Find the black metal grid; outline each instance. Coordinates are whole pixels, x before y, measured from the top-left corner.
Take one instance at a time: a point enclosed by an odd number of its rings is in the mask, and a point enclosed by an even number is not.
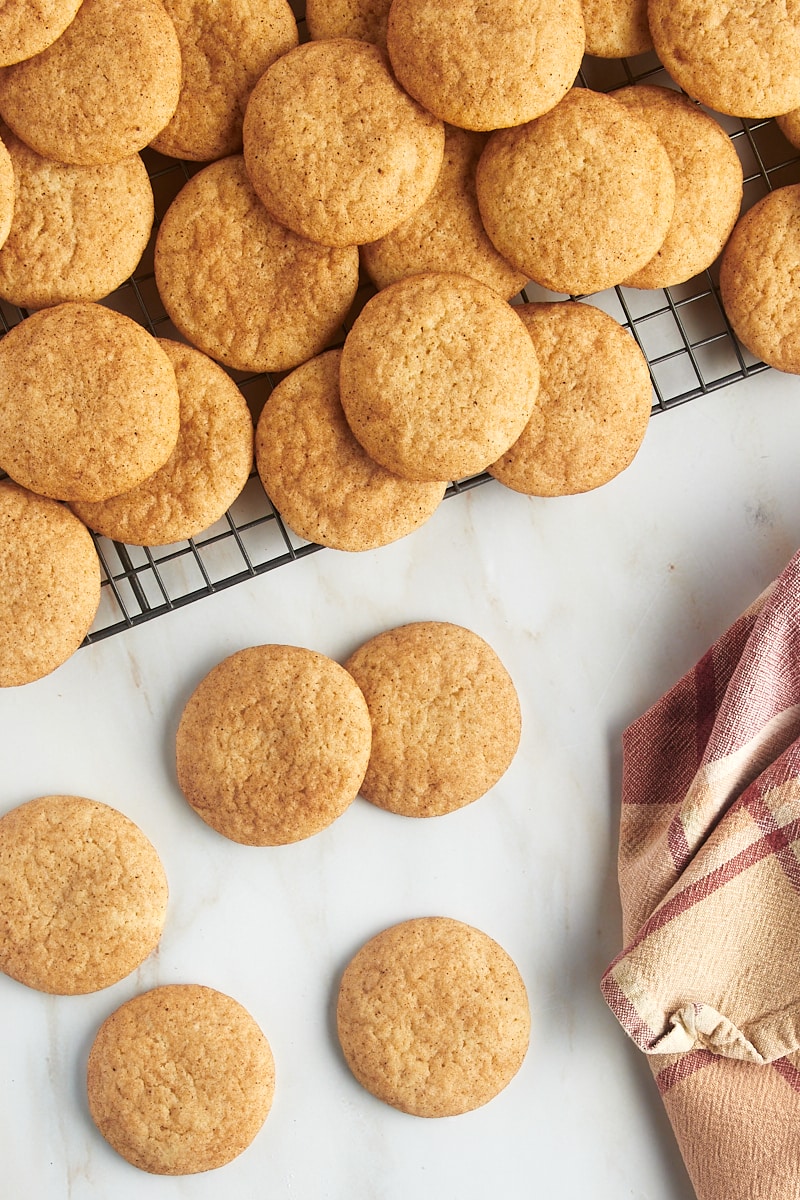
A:
[[[85,643],[95,642],[236,584],[305,557],[321,548],[298,538],[283,524],[254,473],[241,495],[221,520],[200,536],[168,547],[152,548],[129,546],[95,536],[103,575],[100,609]],[[767,369],[739,344],[720,304],[716,266],[675,289],[644,291],[620,287],[591,297],[591,303],[607,311],[632,333],[649,364],[653,387],[653,414],[662,412]],[[745,121],[716,115],[732,139],[744,168],[744,210],[773,188],[800,181],[800,153],[788,144],[773,121]],[[141,323],[155,335],[180,340],[161,303],[155,283],[152,240],[132,278],[104,302]],[[674,86],[654,55],[645,55],[630,61],[585,58],[577,83],[602,91],[642,82]],[[154,190],[157,226],[172,199],[198,167],[144,151]],[[231,372],[256,418],[278,377]],[[28,313],[0,302],[0,336]],[[448,498],[489,481],[487,473],[450,484]],[[555,298],[533,284],[521,292],[518,302]],[[364,282],[353,310],[357,312],[372,289]]]

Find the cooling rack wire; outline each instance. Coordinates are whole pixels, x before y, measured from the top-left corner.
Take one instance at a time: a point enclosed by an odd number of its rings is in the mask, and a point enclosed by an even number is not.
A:
[[[101,604],[86,643],[98,641],[266,572],[290,564],[321,548],[296,537],[280,520],[254,472],[239,498],[221,520],[197,538],[161,548],[134,547],[95,536],[102,572]],[[717,265],[679,287],[647,291],[619,287],[588,298],[630,331],[648,360],[653,388],[653,415],[660,414],[768,368],[738,343],[719,301]],[[744,175],[743,210],[750,207],[771,189],[800,181],[800,153],[787,142],[773,120],[749,121],[715,115],[731,138],[742,163]],[[157,336],[180,339],[164,311],[154,282],[152,239],[133,277],[103,302],[139,322]],[[675,86],[653,54],[630,60],[584,59],[577,83],[602,92],[641,82]],[[147,149],[143,154],[154,189],[157,225],[175,195],[198,166],[169,159]],[[279,377],[231,371],[256,417]],[[452,482],[446,493],[451,498],[490,481],[488,474]],[[0,302],[0,336],[28,313]],[[516,303],[556,297],[533,284],[522,291]],[[353,311],[357,312],[373,289],[363,282]],[[294,4],[304,38],[303,8]]]

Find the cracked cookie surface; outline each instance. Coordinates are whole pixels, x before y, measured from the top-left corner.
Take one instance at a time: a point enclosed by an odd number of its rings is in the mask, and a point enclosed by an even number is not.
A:
[[[345,1058],[357,1081],[379,1099],[404,1112],[421,1117],[457,1116],[486,1104],[511,1082],[524,1060],[530,1036],[530,1015],[525,985],[513,960],[497,942],[476,928],[446,917],[420,917],[388,928],[363,945],[344,970],[337,1001],[337,1032]]]
[[[168,890],[164,871],[155,848],[134,822],[112,807],[78,796],[52,795],[29,801],[0,818],[0,970],[36,990],[62,995],[86,994],[112,985],[134,971],[158,945],[165,919]]]
[[[115,1010],[98,1029],[88,1057],[87,1088],[90,1114],[103,1136],[121,1156],[141,1170],[164,1175],[187,1175],[214,1169],[232,1161],[252,1143],[270,1112],[275,1088],[274,1060],[268,1040],[250,1013],[232,997],[201,984],[163,985],[135,997]]]

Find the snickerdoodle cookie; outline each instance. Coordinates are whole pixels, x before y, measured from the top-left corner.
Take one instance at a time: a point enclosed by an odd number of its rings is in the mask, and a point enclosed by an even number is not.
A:
[[[155,249],[155,276],[162,302],[175,327],[193,345],[229,367],[256,372],[288,370],[323,350],[341,327],[358,287],[359,260],[357,247],[326,247],[302,238],[274,220],[261,203],[249,179],[241,156],[232,156],[206,167],[186,183],[169,207],[160,226]]]
[[[222,1167],[243,1152],[255,1139],[270,1111],[275,1089],[275,1066],[269,1042],[251,1014],[232,997],[203,985],[186,984],[161,986],[137,996],[118,1007],[100,1026],[88,1056],[87,1087],[90,1114],[102,1135],[122,1157],[139,1169],[161,1175],[187,1175]]]
[[[743,188],[742,166],[731,139],[716,120],[679,92],[663,87],[639,85],[612,92],[613,97],[647,124],[658,137],[667,151],[675,178],[675,208],[665,239],[653,258],[624,282],[626,286],[641,288],[665,288],[684,282],[708,268],[720,253],[739,215]]]
[[[62,505],[5,481],[0,482],[0,687],[19,686],[45,676],[68,659],[79,648],[91,626],[99,605],[101,584],[99,558],[90,534],[77,517]]]
[[[646,432],[652,404],[652,387],[647,361],[632,336],[611,317],[593,306],[564,301],[523,305],[518,311],[532,338],[542,371],[539,400],[530,421],[518,440],[489,470],[499,481],[517,491],[532,495],[553,496],[581,493],[606,483],[629,465],[638,450]]]
[[[491,5],[477,4],[472,0],[451,0],[444,6],[437,0],[393,0],[389,15],[387,45],[393,69],[403,87],[431,112],[455,126],[484,131],[524,124],[554,107],[573,84],[584,52],[585,34],[580,0],[496,0]]]
[[[287,0],[217,0],[213,5],[198,4],[196,0],[161,0],[175,26],[181,48],[183,69],[181,90],[177,108],[169,123],[151,142],[152,147],[164,154],[187,160],[210,161],[241,151],[243,116],[250,93],[261,74],[280,56],[298,44],[297,23]]]
[[[359,1083],[377,1098],[408,1114],[424,1117],[443,1117],[463,1114],[489,1102],[508,1085],[523,1063],[530,1037],[530,1013],[525,985],[514,961],[498,943],[478,929],[449,917],[431,916],[408,920],[384,930],[364,944],[345,969],[337,996],[337,1034],[348,1066]]]
[[[305,43],[284,56],[264,73],[251,94],[244,119],[244,157],[252,182],[264,205],[277,220],[304,237],[331,246],[352,246],[381,238],[423,204],[434,186],[443,158],[444,126],[398,86],[383,52],[372,44],[348,38]]]
[[[307,26],[312,39],[321,40],[343,37],[371,42],[385,49],[388,16],[391,0],[307,0],[305,8]]]
[[[331,824],[355,800],[367,766],[372,736],[366,703],[351,675],[334,661],[319,653],[296,646],[266,645],[240,650],[222,661],[200,682],[183,710],[177,734],[177,781],[189,803],[208,825],[232,840],[249,845],[281,845],[307,838]]]
[[[462,274],[433,272],[405,277],[369,299],[345,339],[341,361],[340,388],[342,406],[353,433],[372,458],[403,478],[421,481],[457,479],[483,470],[516,440],[530,417],[538,393],[539,369],[531,340],[514,309],[488,286]]]
[[[527,283],[527,277],[504,260],[491,243],[482,224],[475,189],[475,170],[486,141],[486,134],[447,126],[443,164],[435,186],[425,204],[385,237],[364,246],[361,251],[363,265],[376,286],[381,288],[407,275],[428,271],[457,271],[470,275],[491,287],[506,299],[510,299]]]
[[[0,67],[10,65],[41,53],[61,35],[73,19],[81,4],[81,0],[4,0],[0,15]]]
[[[800,373],[800,313],[797,302],[797,280],[800,275],[800,185],[788,185],[770,192],[745,213],[737,223],[723,253],[720,268],[720,287],[723,306],[736,335],[746,348],[769,365],[790,373]]]
[[[223,515],[244,488],[253,465],[253,424],[248,405],[241,391],[220,366],[195,349],[165,338],[158,341],[173,366],[180,400],[180,429],[175,449],[163,467],[131,491],[102,502],[73,502],[72,509],[90,528],[110,538],[131,544],[157,546],[189,538],[208,528]]]
[[[519,745],[521,726],[520,706],[514,684],[494,650],[474,632],[451,623],[426,621],[390,629],[364,643],[344,664],[365,696],[372,724],[372,750],[362,789],[363,796],[377,806],[405,816],[426,817],[443,815],[473,802],[495,785],[508,768]]]
[[[500,253],[533,281],[559,294],[584,294],[604,290],[622,282],[650,261],[664,241],[675,207],[675,180],[668,156],[657,135],[615,99],[577,86],[552,111],[520,128],[499,130],[492,134],[478,164],[476,179],[479,205],[486,231]]]
[[[67,165],[41,156],[5,128],[1,132],[10,153],[16,180],[14,216],[9,237],[0,250],[0,297],[17,306],[36,309],[70,300],[95,301],[109,295],[133,273],[149,240],[154,214],[153,190],[141,156],[133,155],[113,164],[94,166]]]
[[[136,969],[158,944],[165,919],[168,891],[164,870],[154,847],[135,823],[114,808],[89,799],[67,795],[51,795],[24,803],[0,818],[0,970],[23,984],[48,993],[71,995],[93,992],[112,985]]]
[[[5,417],[0,428],[0,466],[17,482],[45,496],[66,500],[98,500],[130,490],[162,466],[175,448],[179,427],[179,398],[173,367],[155,338],[133,320],[99,304],[75,302],[39,310],[11,329],[0,341],[0,406]]]
[[[800,15],[795,6],[775,3],[732,4],[714,0],[648,0],[648,17],[651,34],[657,55],[675,81],[692,97],[718,112],[746,118],[772,117],[800,106],[800,72],[796,69],[800,50]]]
[[[445,495],[444,482],[413,482],[398,477],[374,462],[356,441],[346,421],[339,398],[340,351],[334,349],[298,367],[275,387],[260,414],[256,434],[256,461],[260,477],[269,498],[288,526],[306,540],[341,550],[360,551],[385,545],[412,532],[432,515]]]
[[[169,121],[177,106],[181,80],[181,54],[174,26],[159,0],[84,0],[66,31],[42,53],[0,71],[0,115],[14,132],[40,154],[63,162],[90,165],[115,162],[143,149]]]

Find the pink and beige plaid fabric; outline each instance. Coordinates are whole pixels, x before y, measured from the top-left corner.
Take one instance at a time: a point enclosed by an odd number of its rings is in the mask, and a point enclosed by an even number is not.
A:
[[[800,552],[784,572],[679,683],[624,733],[619,873],[625,948],[607,970],[601,985],[606,1000],[628,1034],[649,1059],[699,1200],[800,1200]]]

